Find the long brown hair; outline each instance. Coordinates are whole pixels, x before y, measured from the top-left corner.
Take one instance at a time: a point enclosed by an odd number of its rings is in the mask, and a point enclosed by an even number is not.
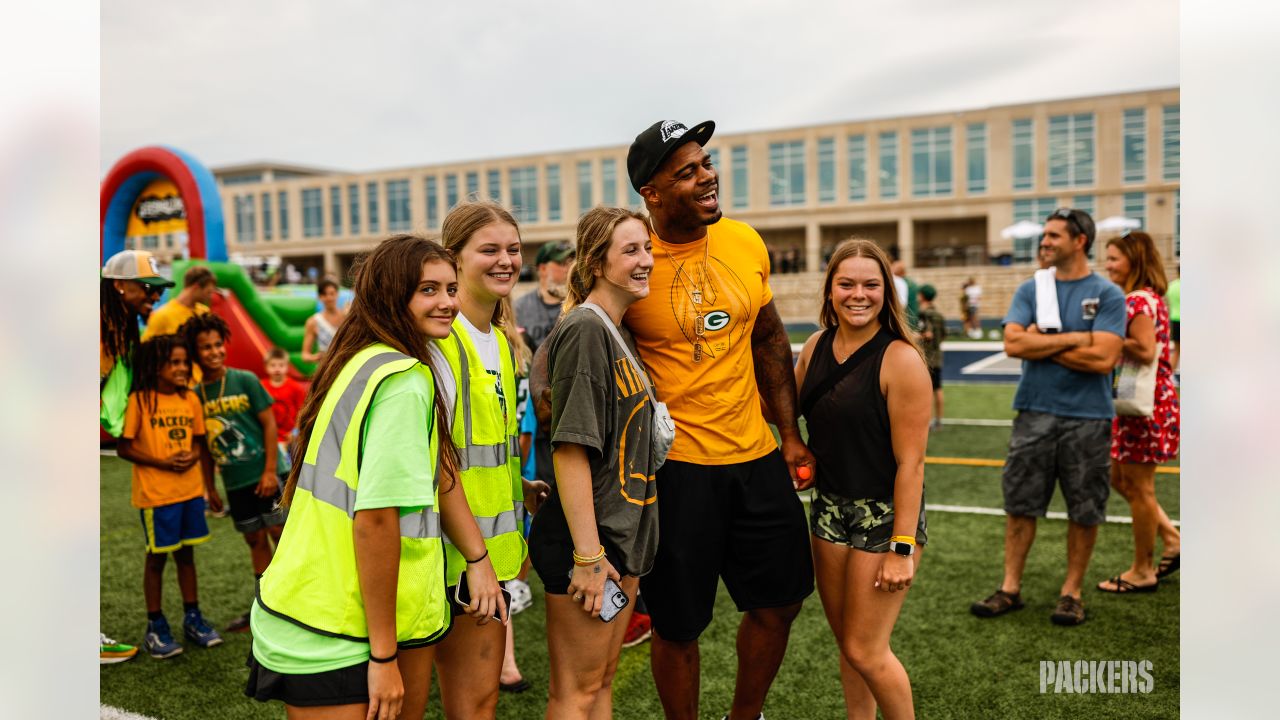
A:
[[[915,337],[915,333],[910,330],[896,292],[888,256],[873,240],[855,237],[846,240],[837,247],[829,260],[824,283],[820,322],[824,328],[837,327],[839,322],[832,300],[832,288],[836,271],[842,262],[851,258],[867,258],[875,261],[879,268],[883,289],[884,300],[878,319],[882,327],[886,329],[896,338],[908,343],[923,357],[923,353]]]
[[[1166,294],[1168,283],[1163,264],[1163,260],[1150,235],[1140,231],[1130,231],[1121,236],[1107,241],[1107,247],[1115,246],[1129,262],[1130,270],[1123,287],[1126,294],[1138,289],[1149,287],[1160,297]]]
[[[418,235],[398,234],[384,240],[372,251],[358,259],[354,269],[354,296],[345,319],[336,331],[329,347],[320,361],[298,418],[299,440],[293,451],[293,461],[281,504],[286,506],[291,502],[319,411],[329,390],[348,362],[359,352],[374,343],[382,343],[425,364],[436,378],[439,370],[433,365],[426,337],[408,311],[408,305],[419,284],[423,266],[431,262],[444,262],[456,270],[456,263],[451,253],[439,244]],[[440,471],[437,483],[446,492],[453,488],[459,465],[457,450],[452,442],[444,400],[438,390],[434,394],[434,418],[439,437]]]
[[[119,358],[127,367],[131,367],[133,352],[140,342],[139,321],[140,315],[128,306],[121,297],[121,291],[115,287],[116,280],[105,278],[100,280],[100,341],[104,352],[108,358]]]
[[[594,207],[579,219],[576,230],[576,260],[568,280],[567,296],[564,303],[565,312],[584,302],[594,286],[596,279],[595,270],[603,270],[614,231],[624,222],[630,219],[639,220],[648,232],[649,227],[646,217],[642,214],[625,208],[609,207]]]
[[[456,258],[460,258],[462,250],[474,234],[485,227],[497,223],[505,223],[512,226],[521,240],[519,226],[513,215],[501,205],[488,200],[468,200],[456,206],[445,216],[441,231],[441,243]],[[524,374],[520,369],[527,369],[531,354],[516,325],[514,311],[510,296],[498,300],[491,318],[491,323],[501,329],[515,355],[515,363],[518,374]]]

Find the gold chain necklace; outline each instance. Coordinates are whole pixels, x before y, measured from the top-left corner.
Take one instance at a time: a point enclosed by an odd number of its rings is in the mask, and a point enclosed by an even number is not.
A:
[[[692,358],[694,363],[700,363],[703,357],[702,344],[705,340],[705,317],[701,307],[703,300],[703,290],[707,282],[710,238],[708,233],[706,240],[700,281],[695,282],[691,274],[684,270],[683,263],[678,265],[672,256],[671,248],[667,248],[666,256],[675,271],[675,279],[681,286],[693,305],[695,316],[694,332],[695,336],[694,348]]]
[[[221,412],[221,405],[225,392],[226,381],[228,373],[224,367],[219,393],[217,398],[218,404],[215,412]],[[208,404],[208,400],[207,395],[204,389],[206,383],[201,383],[199,387],[202,400],[204,404]]]

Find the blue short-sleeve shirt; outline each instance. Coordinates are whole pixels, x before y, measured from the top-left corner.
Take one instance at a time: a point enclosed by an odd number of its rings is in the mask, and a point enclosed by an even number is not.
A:
[[[1110,374],[1087,373],[1068,368],[1049,359],[1023,361],[1021,378],[1013,403],[1014,409],[1049,413],[1057,416],[1090,419],[1111,419],[1114,415]],[[1084,278],[1068,281],[1056,280],[1057,297],[1063,332],[1108,332],[1123,338],[1126,330],[1125,296],[1119,287],[1097,273],[1091,273]],[[1036,291],[1033,278],[1019,285],[1003,323],[1029,326],[1035,322]]]

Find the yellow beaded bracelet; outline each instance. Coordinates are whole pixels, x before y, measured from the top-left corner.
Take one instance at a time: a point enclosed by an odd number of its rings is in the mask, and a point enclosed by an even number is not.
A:
[[[576,566],[590,566],[598,563],[605,558],[606,554],[602,544],[597,554],[591,557],[586,557],[579,555],[575,550],[571,553]]]

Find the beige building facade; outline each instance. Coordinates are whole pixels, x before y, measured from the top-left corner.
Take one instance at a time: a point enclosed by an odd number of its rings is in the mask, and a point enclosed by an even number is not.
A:
[[[1031,273],[1037,238],[1003,238],[1001,230],[1021,220],[1040,222],[1057,206],[1088,210],[1097,221],[1114,216],[1136,219],[1154,238],[1172,267],[1180,246],[1180,93],[1178,87],[959,111],[740,133],[718,132],[708,144],[720,177],[720,205],[726,215],[750,224],[760,232],[774,257],[774,274],[791,274],[778,298],[784,318],[815,319],[816,297],[810,297],[831,250],[839,241],[854,235],[872,238],[907,264],[912,279],[938,285],[942,312],[955,316],[960,283],[972,276],[987,289],[984,316],[1001,315],[1014,286]],[[410,231],[437,237],[447,209],[469,197],[492,198],[512,209],[520,221],[527,265],[542,242],[572,239],[577,217],[594,205],[642,206],[626,178],[628,139],[612,147],[419,166],[353,174],[263,163],[213,169],[220,186],[230,252],[247,257],[278,257],[301,268],[313,267],[342,276],[356,256],[390,233]],[[1100,265],[1106,234],[1101,232],[1095,256]]]

